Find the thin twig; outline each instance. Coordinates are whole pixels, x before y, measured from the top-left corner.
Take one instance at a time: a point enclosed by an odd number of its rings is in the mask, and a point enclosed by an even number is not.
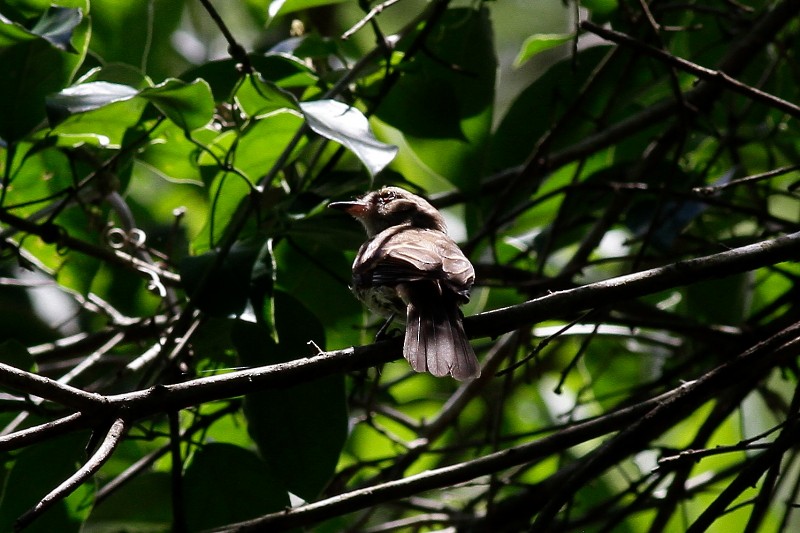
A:
[[[361,19],[348,30],[342,34],[341,39],[346,40],[366,25],[370,21],[387,8],[400,1],[401,0],[386,0],[386,1],[375,6],[368,12],[366,16]]]
[[[80,412],[76,412],[59,419],[27,428],[8,434],[0,433],[0,452],[16,449],[52,438],[58,435],[64,434],[86,426],[86,417]]]
[[[789,165],[770,170],[765,172],[747,176],[716,185],[697,187],[692,191],[703,195],[710,195],[726,188],[748,183],[752,183],[771,178],[780,176],[800,169],[800,165]]]
[[[237,41],[225,23],[220,15],[209,0],[199,0],[222,33],[229,45],[228,51],[232,58],[241,64],[241,68],[244,73],[251,73],[253,69],[246,51],[242,45]]]

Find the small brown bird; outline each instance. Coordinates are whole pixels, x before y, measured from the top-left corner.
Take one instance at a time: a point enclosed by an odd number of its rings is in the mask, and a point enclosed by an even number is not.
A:
[[[432,205],[422,198],[397,187],[385,187],[365,195],[354,201],[334,202],[329,207],[344,210],[361,222],[369,238],[361,247],[354,261],[352,289],[355,295],[373,311],[386,316],[406,317],[404,356],[416,372],[427,371],[436,376],[450,375],[460,381],[480,376],[480,366],[464,331],[459,306],[469,300],[469,290],[474,281],[474,269],[457,245],[448,235],[443,217]]]

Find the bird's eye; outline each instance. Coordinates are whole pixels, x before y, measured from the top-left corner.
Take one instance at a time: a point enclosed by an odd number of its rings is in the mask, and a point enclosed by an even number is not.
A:
[[[383,204],[388,203],[396,199],[396,195],[394,192],[388,191],[381,195],[381,200]]]

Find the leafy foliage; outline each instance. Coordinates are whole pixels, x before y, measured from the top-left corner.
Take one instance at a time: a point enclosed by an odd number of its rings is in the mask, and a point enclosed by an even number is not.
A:
[[[796,0],[687,3],[584,1],[549,24],[516,14],[503,19],[504,2],[348,2],[332,0],[117,2],[110,0],[9,0],[0,5],[0,343],[1,530],[58,531],[367,530],[459,528],[486,531],[793,531],[799,526],[796,440],[800,434],[797,356],[800,219],[798,130],[800,5]],[[379,324],[349,292],[350,264],[364,236],[357,223],[324,207],[386,183],[425,193],[442,210],[478,275],[464,323],[483,364],[483,377],[465,384],[412,372],[401,358],[400,338],[373,341]],[[531,70],[516,91],[507,90],[508,67]]]

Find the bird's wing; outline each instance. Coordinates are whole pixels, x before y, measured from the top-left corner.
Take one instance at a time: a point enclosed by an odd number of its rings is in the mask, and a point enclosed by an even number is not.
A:
[[[360,251],[354,267],[354,275],[367,277],[372,285],[395,285],[399,283],[426,280],[443,282],[456,292],[466,294],[474,279],[474,271],[472,265],[454,241],[441,231],[404,227],[385,230],[366,243]]]

